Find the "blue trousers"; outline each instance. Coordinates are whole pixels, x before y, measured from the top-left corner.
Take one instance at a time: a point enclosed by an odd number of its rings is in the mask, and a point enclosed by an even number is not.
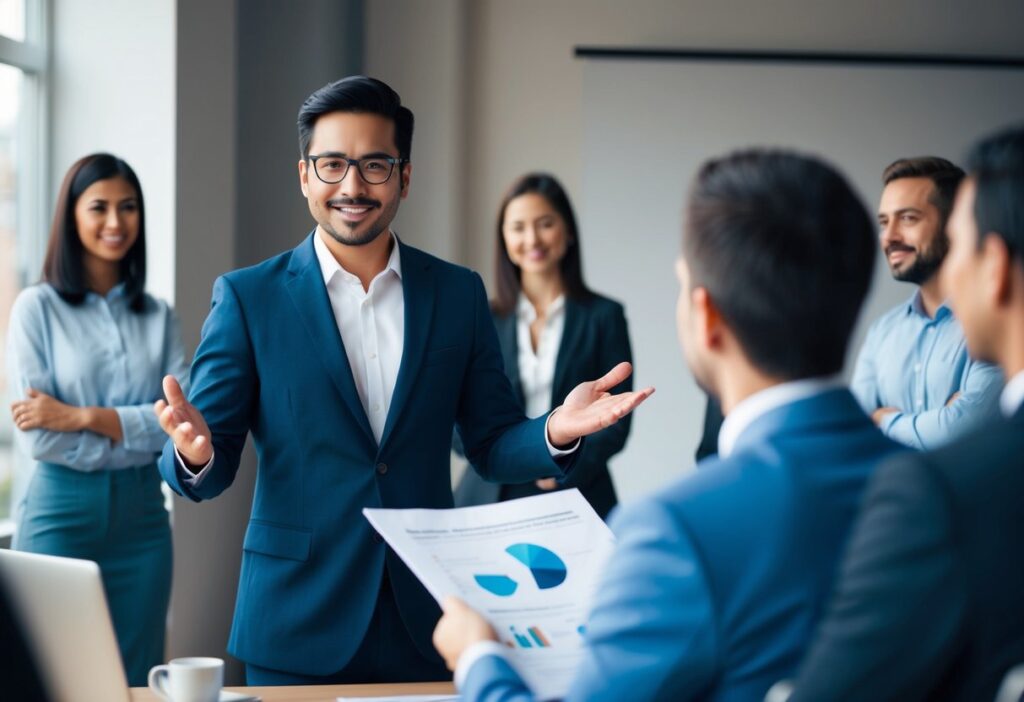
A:
[[[246,683],[251,686],[313,685],[452,681],[452,675],[440,660],[428,660],[418,650],[401,618],[388,577],[385,572],[371,622],[359,648],[343,669],[327,676],[312,676],[275,670],[246,663]]]
[[[100,568],[106,596],[128,681],[131,686],[146,686],[149,667],[162,663],[171,583],[172,551],[168,513],[164,508],[160,477],[155,465],[109,471],[83,472],[55,464],[39,464],[31,477],[13,545],[17,550],[96,561]]]

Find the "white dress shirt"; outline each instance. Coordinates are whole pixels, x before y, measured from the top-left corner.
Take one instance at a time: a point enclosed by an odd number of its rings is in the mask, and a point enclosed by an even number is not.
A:
[[[525,412],[528,417],[535,418],[548,412],[554,404],[552,395],[555,367],[565,324],[565,297],[561,295],[548,305],[544,322],[539,334],[537,349],[533,349],[530,326],[537,320],[536,307],[521,293],[516,307],[517,323],[518,367],[525,403]]]
[[[805,379],[778,384],[750,395],[735,406],[724,419],[718,436],[718,453],[721,458],[727,458],[732,452],[736,442],[745,430],[756,420],[778,407],[811,397],[832,389],[843,387],[842,380],[838,375],[821,378]]]
[[[1019,409],[1024,402],[1024,370],[1017,373],[1014,377],[1007,382],[1002,392],[1000,400],[1000,406],[1003,414],[1007,417],[1013,416]]]
[[[320,265],[335,320],[344,345],[358,394],[376,440],[380,443],[398,374],[404,345],[404,304],[399,247],[392,234],[392,251],[385,268],[374,277],[365,292],[359,278],[341,267],[318,234],[314,239],[314,249]]]

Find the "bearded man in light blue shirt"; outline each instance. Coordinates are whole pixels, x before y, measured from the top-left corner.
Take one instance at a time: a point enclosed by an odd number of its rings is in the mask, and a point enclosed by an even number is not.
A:
[[[964,172],[951,162],[934,156],[895,160],[883,173],[884,188],[878,212],[881,247],[895,279],[919,286],[909,301],[892,309],[873,324],[858,357],[851,388],[860,404],[887,436],[914,448],[932,450],[993,414],[1003,381],[999,368],[970,359],[961,327],[947,304],[938,273],[950,247],[945,227]]]

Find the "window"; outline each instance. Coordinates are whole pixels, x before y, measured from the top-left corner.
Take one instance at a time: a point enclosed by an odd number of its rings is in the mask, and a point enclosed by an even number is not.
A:
[[[10,399],[5,371],[6,334],[11,306],[19,291],[38,276],[42,258],[46,227],[45,198],[46,156],[44,139],[46,62],[45,37],[46,0],[0,0],[0,401],[0,534],[11,532],[10,516],[19,472],[12,446],[13,428],[8,406]]]

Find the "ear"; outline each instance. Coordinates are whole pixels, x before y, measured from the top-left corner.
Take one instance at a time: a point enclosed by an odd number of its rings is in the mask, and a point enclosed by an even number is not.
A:
[[[404,163],[400,171],[401,181],[401,193],[400,195],[401,199],[405,199],[408,194],[409,186],[411,177],[412,165],[411,163]]]
[[[697,286],[690,291],[695,338],[699,346],[711,350],[721,350],[723,343],[723,321],[720,313],[706,288]]]
[[[1002,306],[1008,303],[1014,294],[1015,281],[1013,259],[1005,242],[1001,236],[990,232],[983,236],[981,254],[986,292],[986,296],[994,306]]]
[[[303,194],[307,199],[309,197],[308,174],[308,163],[304,158],[298,162],[298,168],[300,183],[300,187]]]

